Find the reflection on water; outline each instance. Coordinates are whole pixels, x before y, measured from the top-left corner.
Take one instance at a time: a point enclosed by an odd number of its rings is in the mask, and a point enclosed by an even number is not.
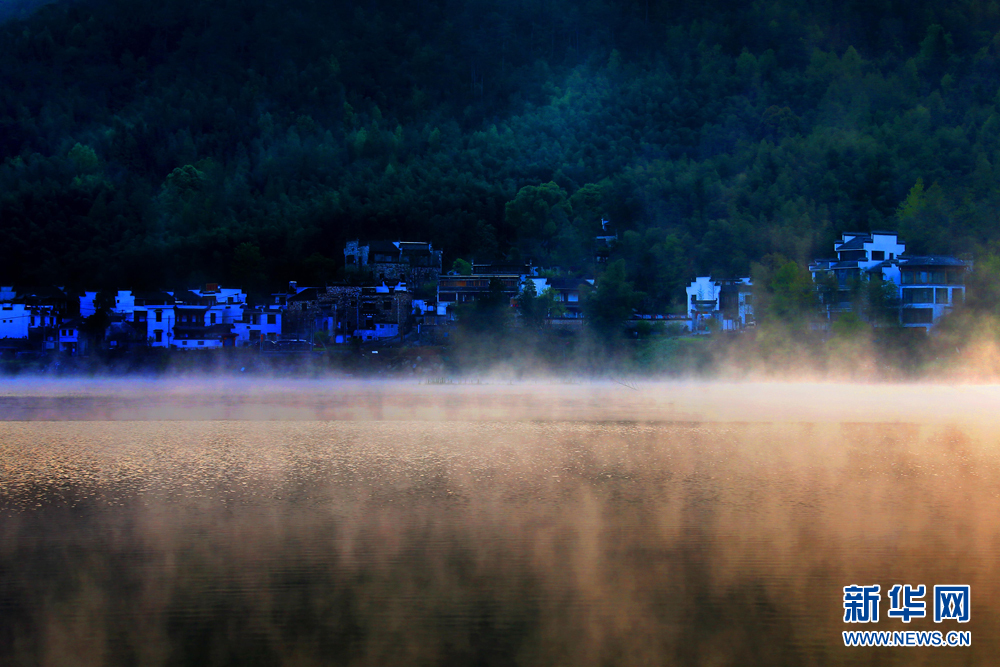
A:
[[[997,437],[983,429],[892,424],[649,423],[562,421],[77,421],[0,423],[0,665],[98,665],[251,664],[466,665],[993,665],[1000,650],[997,613],[1000,489]],[[972,584],[972,648],[844,649],[842,586],[855,583]],[[884,615],[877,630],[955,629],[924,619],[905,625]]]

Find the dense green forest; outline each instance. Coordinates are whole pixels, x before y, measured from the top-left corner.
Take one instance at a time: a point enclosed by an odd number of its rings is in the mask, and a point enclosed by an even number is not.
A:
[[[684,298],[682,285],[696,274],[746,275],[751,263],[776,253],[799,261],[830,254],[833,240],[842,230],[899,229],[914,252],[982,253],[1000,241],[1000,6],[994,1],[761,2],[632,0],[470,0],[331,2],[316,0],[82,0],[48,4],[27,16],[0,23],[0,277],[6,282],[148,287],[200,281],[321,281],[336,276],[347,237],[432,240],[452,259],[526,259],[569,272],[593,273],[591,242],[604,216],[621,236],[611,260],[621,258],[650,305],[668,307]]]

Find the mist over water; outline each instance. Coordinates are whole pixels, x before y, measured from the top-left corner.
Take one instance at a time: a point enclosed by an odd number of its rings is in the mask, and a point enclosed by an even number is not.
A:
[[[698,383],[438,386],[390,384],[281,383],[259,386],[222,381],[213,383],[19,383],[0,393],[0,482],[0,664],[363,664],[991,665],[998,651],[997,558],[1000,548],[1000,448],[989,405],[996,405],[996,387]],[[842,586],[872,584],[971,584],[971,622],[963,625],[887,619],[885,595],[879,624],[863,628],[843,624]],[[972,648],[846,649],[841,630],[971,630]]]

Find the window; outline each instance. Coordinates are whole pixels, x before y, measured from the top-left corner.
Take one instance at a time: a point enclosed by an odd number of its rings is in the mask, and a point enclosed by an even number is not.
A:
[[[935,304],[949,304],[948,292],[948,288],[935,288]]]
[[[155,319],[156,322],[162,322],[162,311],[160,310],[156,310]],[[159,343],[159,339],[157,339],[158,341]]]
[[[952,295],[953,303],[964,303],[964,289],[960,288],[956,288],[952,290]]]
[[[934,303],[934,292],[933,288],[910,288],[902,290],[902,304],[925,303]]]
[[[227,304],[233,304],[233,298],[234,297],[231,296],[227,297]]]
[[[184,340],[186,341],[182,341],[182,345],[185,346],[189,345],[188,344],[188,341]]]
[[[214,325],[215,323],[216,325],[216,313],[211,313],[210,316],[210,324]]]
[[[276,315],[274,314],[268,314],[267,317],[267,323],[270,324],[276,324]]]
[[[162,342],[162,331],[160,330],[156,330],[155,333],[155,342],[159,343]]]
[[[874,249],[871,253],[871,257],[873,261],[883,261],[885,258],[885,251],[874,251]]]
[[[392,307],[392,303],[391,299],[383,299],[382,302],[382,308],[385,310],[390,310]]]
[[[204,346],[205,342],[204,340],[199,340],[198,343],[199,346]]]
[[[902,312],[903,324],[933,324],[933,309],[929,308],[904,308]]]

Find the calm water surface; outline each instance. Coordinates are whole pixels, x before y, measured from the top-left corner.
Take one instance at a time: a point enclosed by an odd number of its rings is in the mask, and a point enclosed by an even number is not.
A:
[[[258,404],[289,406],[289,412],[253,420],[264,409],[236,399],[242,418],[169,412],[212,403],[207,389],[194,401],[162,396],[61,395],[57,390],[12,392],[1,401],[0,463],[0,665],[997,665],[1000,654],[998,557],[1000,553],[1000,431],[979,422],[897,422],[801,420],[656,419],[648,403],[653,388],[589,390],[582,402],[540,411],[554,394],[520,396],[484,387],[446,395],[410,386],[401,402],[411,409],[425,390],[444,412],[436,418],[375,417],[317,418],[315,392],[285,391]],[[971,584],[973,604],[969,624],[887,619],[884,595],[879,630],[969,630],[972,648],[844,648],[843,587],[878,583],[884,592],[894,584]],[[93,405],[127,400],[142,413],[88,414]],[[394,400],[391,388],[381,390],[378,411]],[[511,409],[503,419],[485,409],[498,403]],[[231,392],[216,401],[233,409]],[[172,418],[153,420],[157,408]]]

